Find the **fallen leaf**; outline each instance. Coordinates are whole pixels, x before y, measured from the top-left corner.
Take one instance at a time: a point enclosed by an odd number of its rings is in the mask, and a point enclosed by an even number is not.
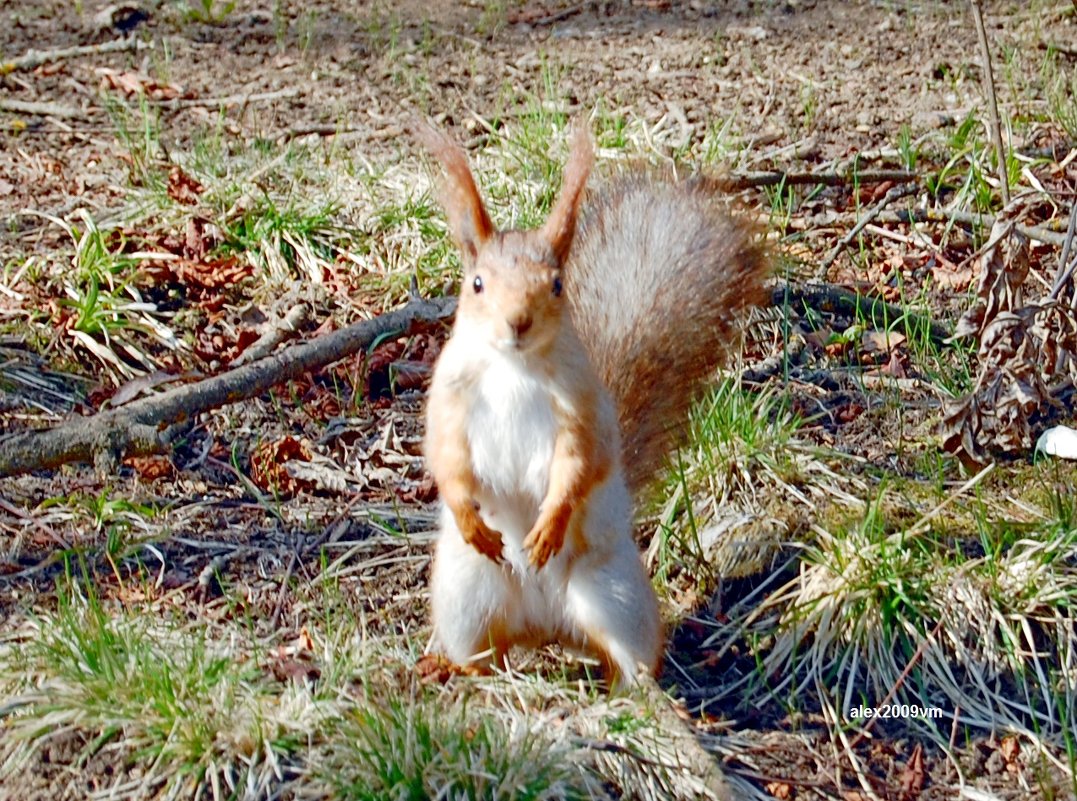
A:
[[[1012,765],[1017,762],[1020,752],[1020,743],[1016,736],[1010,735],[1003,738],[1000,744],[999,749],[1004,759],[1008,765]]]
[[[198,203],[199,197],[205,190],[204,186],[188,174],[178,165],[174,165],[169,169],[167,192],[169,197],[177,202],[188,205],[194,205]]]
[[[881,368],[882,372],[895,378],[903,378],[907,377],[907,373],[908,357],[907,353],[895,351],[891,353],[887,362]]]
[[[124,459],[123,463],[133,468],[143,480],[152,481],[163,478],[170,478],[175,476],[176,470],[170,458],[163,456],[132,456]]]
[[[875,355],[888,354],[906,342],[906,336],[899,332],[892,332],[872,330],[865,330],[861,337],[861,351]]]
[[[459,666],[439,654],[426,654],[416,662],[415,670],[422,682],[431,683],[446,684],[454,675],[458,675],[462,672]]]
[[[280,495],[291,495],[302,489],[311,489],[313,485],[309,482],[293,476],[285,467],[286,463],[293,460],[310,461],[311,457],[310,449],[303,443],[289,435],[278,440],[260,443],[250,455],[250,479],[262,490]]]
[[[957,292],[965,292],[975,279],[975,271],[971,265],[961,269],[956,269],[953,265],[947,266],[937,265],[930,268],[930,273],[936,287],[953,290]]]
[[[913,801],[920,796],[923,788],[925,777],[922,748],[918,742],[915,747],[901,774],[900,781],[900,801]]]
[[[101,76],[102,87],[107,90],[118,91],[129,96],[145,96],[154,100],[169,100],[183,96],[183,89],[178,86],[157,81],[146,74],[132,71],[120,71],[109,68],[99,68],[95,71]]]
[[[766,784],[765,789],[768,794],[777,799],[787,800],[793,798],[793,789],[791,785],[785,782],[777,781],[773,781]]]

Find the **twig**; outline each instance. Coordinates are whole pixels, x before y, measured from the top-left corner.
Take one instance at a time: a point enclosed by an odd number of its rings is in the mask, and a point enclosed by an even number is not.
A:
[[[919,176],[914,172],[903,170],[869,170],[863,171],[852,170],[840,172],[823,172],[817,173],[805,172],[767,171],[758,172],[734,173],[722,182],[732,191],[738,191],[743,189],[779,185],[812,185],[821,184],[831,186],[856,183],[861,184],[881,183],[886,181],[907,182],[918,180]]]
[[[1070,58],[1077,58],[1077,48],[1072,47],[1053,42],[1051,43],[1041,41],[1037,43],[1037,49],[1060,54]],[[1077,7],[1077,2],[1074,6]]]
[[[5,98],[0,98],[0,111],[5,112],[63,118],[87,119],[86,113],[74,107],[48,102],[32,102],[22,101]]]
[[[584,11],[590,2],[583,2],[559,11],[554,12],[531,22],[530,24],[536,27],[544,27],[569,18]]]
[[[277,134],[277,142],[291,141],[296,138],[313,135],[327,137],[364,131],[369,131],[369,127],[316,124],[305,124],[291,127]]]
[[[963,496],[971,489],[980,483],[995,467],[995,463],[989,463],[954,492],[948,493],[944,499],[923,516],[912,526],[899,534],[890,536],[895,542],[899,539],[903,543],[906,537],[917,537],[928,531],[932,520],[952,503]]]
[[[286,340],[294,337],[307,322],[311,313],[310,305],[300,302],[288,312],[284,319],[272,322],[258,339],[238,355],[230,364],[228,368],[233,369],[262,358],[270,354],[280,344]]]
[[[65,59],[110,52],[144,49],[150,47],[149,44],[133,37],[127,37],[93,45],[77,46],[46,51],[34,50],[29,50],[22,56],[12,61],[0,63],[0,75],[6,75],[16,71],[25,71],[34,69],[40,65]]]
[[[1071,277],[1077,267],[1077,258],[1071,265],[1069,258],[1077,224],[1077,199],[1071,205],[1071,209],[1067,231],[1060,258],[1056,280],[1050,294],[1050,300],[1056,300],[1059,294]]]
[[[55,467],[68,462],[94,460],[100,470],[111,469],[123,455],[142,455],[164,452],[170,444],[175,432],[167,427],[189,420],[206,411],[260,395],[276,385],[360,351],[378,338],[393,332],[405,332],[417,321],[431,322],[449,315],[455,307],[455,298],[412,301],[402,308],[297,345],[258,361],[196,383],[182,386],[88,418],[78,418],[51,429],[16,434],[0,440],[0,477]]]
[[[914,667],[926,651],[927,647],[937,636],[950,611],[948,605],[940,614],[938,621],[927,637],[923,639],[898,678],[877,707],[884,707],[888,705],[896,693],[904,683]],[[849,745],[851,749],[859,744],[870,732],[879,718],[873,716],[858,732]]]
[[[952,336],[952,332],[947,325],[932,321],[925,316],[911,313],[901,306],[889,303],[877,296],[865,295],[828,284],[813,284],[798,286],[791,284],[784,284],[773,288],[771,302],[773,306],[800,305],[826,313],[855,317],[858,313],[873,318],[881,317],[891,323],[897,320],[906,320],[910,329],[926,328],[931,339],[940,343]]]
[[[972,13],[979,39],[983,68],[984,85],[987,93],[989,119],[991,135],[996,153],[1001,196],[1004,205],[1008,205],[1010,201],[1006,153],[1002,138],[991,61],[990,49],[982,16],[979,0],[970,0]]]
[[[270,101],[294,96],[300,94],[300,87],[288,87],[283,89],[271,92],[239,94],[202,98],[175,98],[164,100],[150,101],[152,105],[168,109],[200,107],[244,106],[250,103]]]
[[[916,208],[896,211],[883,211],[877,216],[877,221],[890,224],[899,223],[905,224],[919,222],[955,223],[989,229],[994,225],[996,219],[994,215],[972,213],[958,210]],[[1016,224],[1014,228],[1024,236],[1061,247],[1064,243],[1064,234],[1056,232],[1042,226],[1031,226]]]
[[[877,204],[865,214],[857,224],[844,236],[824,259],[820,265],[822,269],[828,268],[840,254],[858,235],[870,223],[892,202],[897,199],[914,193],[918,185],[914,183],[904,183],[891,188]]]

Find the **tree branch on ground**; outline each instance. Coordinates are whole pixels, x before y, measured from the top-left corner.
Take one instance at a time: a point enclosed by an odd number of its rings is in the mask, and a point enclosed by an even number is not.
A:
[[[22,101],[6,98],[0,98],[0,111],[12,113],[74,119],[84,119],[88,116],[80,109],[71,106],[48,102],[40,102]]]
[[[77,46],[50,50],[29,50],[22,56],[12,61],[0,62],[0,75],[6,75],[16,71],[27,71],[32,70],[44,64],[50,63],[65,59],[97,54],[150,48],[149,44],[133,37],[125,37],[94,45]]]
[[[886,181],[905,182],[916,181],[920,177],[916,173],[905,170],[850,170],[837,172],[806,172],[768,171],[737,173],[730,175],[723,183],[731,191],[739,191],[745,189],[781,185],[817,185],[838,186],[848,184],[866,184],[881,183]]]
[[[874,222],[885,224],[904,224],[930,222],[941,223],[952,223],[989,230],[994,226],[996,219],[994,215],[975,213],[952,209],[912,208],[899,210],[882,211],[874,217]],[[1061,247],[1065,240],[1065,234],[1044,225],[1033,226],[1016,224],[1015,229],[1024,236],[1052,245]],[[832,222],[855,224],[859,219],[859,212],[835,215]],[[803,226],[806,231],[811,226]],[[1060,227],[1064,224],[1059,220]]]
[[[1000,193],[1004,206],[1010,203],[1010,196],[1005,146],[1002,139],[991,59],[990,48],[984,24],[979,0],[970,0],[972,14],[979,40],[982,62],[984,87],[988,103],[989,125],[992,141],[997,155],[997,168],[1000,185]]]
[[[87,418],[75,418],[50,429],[20,433],[0,440],[0,477],[55,467],[75,461],[93,461],[100,471],[111,470],[125,456],[154,454],[166,451],[175,435],[175,426],[212,409],[258,396],[277,385],[356,353],[383,337],[407,333],[415,323],[435,321],[449,316],[455,308],[455,297],[431,300],[415,300],[401,308],[294,346],[260,360],[192,384],[185,385]]]
[[[917,183],[904,183],[892,187],[876,205],[861,217],[860,221],[845,235],[822,261],[820,268],[825,270],[835,261],[840,254],[856,237],[861,231],[877,217],[891,203],[895,200],[913,194],[917,188]]]

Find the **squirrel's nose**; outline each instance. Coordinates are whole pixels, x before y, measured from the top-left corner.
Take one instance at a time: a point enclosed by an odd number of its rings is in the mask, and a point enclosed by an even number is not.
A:
[[[532,326],[533,322],[531,315],[523,315],[509,321],[509,325],[514,334],[517,339],[523,337]]]

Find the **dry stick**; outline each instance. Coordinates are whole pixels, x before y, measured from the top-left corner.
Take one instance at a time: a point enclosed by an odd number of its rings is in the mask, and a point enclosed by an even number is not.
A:
[[[283,319],[272,321],[258,340],[245,349],[230,363],[229,368],[234,369],[267,356],[286,340],[296,336],[309,319],[312,310],[306,302],[300,302],[288,312]]]
[[[583,3],[579,3],[566,9],[552,13],[544,17],[535,20],[530,23],[534,27],[542,27],[559,22],[584,11],[589,4],[587,1]]]
[[[50,102],[34,102],[22,101],[4,98],[0,98],[0,111],[12,113],[74,119],[87,119],[87,114],[80,109],[73,107]]]
[[[931,521],[953,501],[961,497],[976,485],[996,467],[993,462],[982,469],[953,493],[920,518],[918,522],[905,531],[890,536],[891,541],[896,542],[905,536],[916,537],[927,531]],[[952,604],[948,603],[940,612],[938,621],[930,633],[920,644],[898,678],[877,707],[886,707],[905,681],[918,661],[922,658],[929,644],[934,641],[947,618]],[[870,732],[878,718],[872,717],[851,742],[852,748],[860,743]]]
[[[877,706],[881,708],[887,706],[896,693],[904,683],[914,667],[926,651],[927,647],[937,636],[950,611],[948,604],[941,612],[937,623],[925,639],[921,642],[906,666],[884,698]],[[861,728],[848,746],[854,749],[870,732],[879,718],[871,717],[862,729]]]
[[[860,220],[834,247],[821,263],[820,267],[825,270],[833,263],[840,254],[858,235],[870,223],[892,202],[897,199],[915,193],[919,184],[911,182],[897,185],[888,190],[882,199],[870,210]]]
[[[297,345],[258,361],[196,383],[182,386],[91,417],[74,419],[50,429],[21,433],[0,440],[0,477],[55,467],[69,462],[94,460],[101,469],[111,468],[122,455],[141,455],[165,452],[175,432],[167,427],[189,420],[206,411],[260,395],[276,385],[360,351],[380,337],[406,331],[416,322],[431,322],[448,316],[455,307],[455,297],[432,300],[416,300],[399,309]]]
[[[1008,181],[1006,153],[1002,138],[991,62],[990,49],[982,16],[979,0],[970,0],[972,13],[978,35],[983,63],[984,84],[987,94],[991,135],[996,153],[1001,195],[1004,206],[1010,203],[1010,194]]]
[[[879,170],[863,171],[852,170],[840,172],[823,172],[819,173],[805,172],[769,171],[740,173],[734,173],[722,182],[732,191],[750,188],[778,185],[813,185],[820,184],[832,186],[854,183],[864,184],[877,183],[888,181],[905,182],[916,181],[919,177],[916,173],[904,170]]]
[[[1077,258],[1071,265],[1069,258],[1077,224],[1077,199],[1071,205],[1071,210],[1065,240],[1063,245],[1056,279],[1049,296],[1051,300],[1056,300],[1059,294],[1072,275],[1077,264]]]
[[[916,208],[907,210],[893,211],[884,211],[877,216],[878,221],[891,224],[898,223],[906,224],[916,222],[925,222],[956,223],[989,229],[993,227],[996,219],[995,215],[981,214],[957,210]],[[1030,226],[1016,223],[1015,229],[1027,237],[1049,244],[1060,246],[1064,244],[1064,234],[1056,232],[1042,226]]]
[[[22,56],[12,61],[0,63],[0,75],[6,75],[12,72],[31,70],[43,64],[65,59],[110,52],[144,49],[150,47],[150,45],[133,37],[126,37],[94,45],[80,46],[43,51],[35,50],[29,50]]]
[[[199,107],[244,106],[250,103],[263,102],[292,97],[300,94],[301,89],[297,87],[287,87],[283,89],[269,92],[240,94],[201,98],[176,98],[150,101],[150,105],[167,109],[177,109]]]

